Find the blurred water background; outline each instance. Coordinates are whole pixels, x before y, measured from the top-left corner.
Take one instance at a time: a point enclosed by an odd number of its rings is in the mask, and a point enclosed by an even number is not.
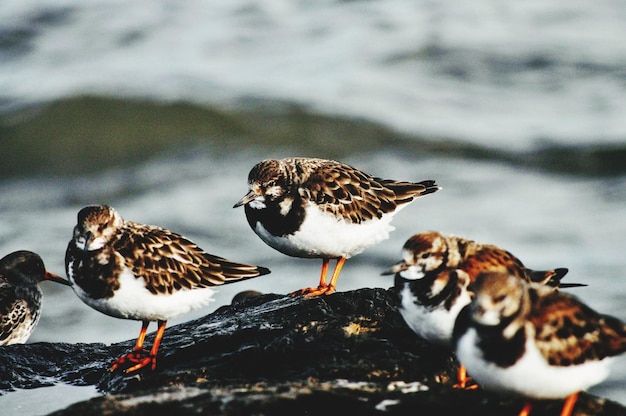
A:
[[[284,293],[317,283],[319,261],[289,258],[267,247],[248,227],[243,211],[230,208],[246,191],[247,172],[255,162],[269,157],[309,156],[339,159],[381,177],[409,180],[436,179],[444,189],[411,205],[395,217],[392,238],[348,261],[339,281],[338,290],[391,286],[393,281],[378,274],[399,259],[402,243],[415,232],[434,229],[504,246],[533,268],[568,266],[568,281],[590,284],[574,292],[594,308],[626,320],[626,239],[626,4],[620,1],[440,2],[428,0],[330,1],[233,0],[229,1],[26,0],[2,2],[0,19],[0,255],[22,248],[38,252],[52,271],[64,274],[64,255],[79,208],[90,203],[109,203],[127,219],[162,226],[186,235],[213,254],[270,267],[273,274],[222,288],[211,306],[171,321],[171,325],[209,313],[245,289]],[[116,342],[136,337],[141,324],[107,317],[83,305],[70,289],[45,283],[44,315],[29,342]],[[44,414],[98,393],[93,388],[57,387],[8,393],[0,397],[1,414]],[[609,380],[590,391],[626,404],[626,358],[618,359]]]

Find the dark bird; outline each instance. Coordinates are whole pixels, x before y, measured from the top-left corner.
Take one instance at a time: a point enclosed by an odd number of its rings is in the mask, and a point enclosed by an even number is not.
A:
[[[38,254],[28,251],[16,251],[0,259],[0,345],[19,344],[26,342],[37,324],[41,313],[43,292],[38,284],[45,280],[70,285],[70,282],[51,272],[47,271],[41,258]]]

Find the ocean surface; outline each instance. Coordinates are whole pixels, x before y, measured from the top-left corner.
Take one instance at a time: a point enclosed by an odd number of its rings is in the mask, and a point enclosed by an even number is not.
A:
[[[114,205],[126,219],[162,226],[185,235],[213,254],[271,268],[270,275],[222,287],[210,306],[171,321],[171,325],[211,312],[245,289],[284,293],[316,284],[321,262],[287,257],[266,246],[248,227],[243,210],[231,207],[247,190],[247,172],[260,159],[300,155],[338,159],[381,177],[408,180],[436,179],[444,190],[420,199],[399,213],[390,239],[347,261],[337,290],[392,286],[392,280],[379,274],[399,259],[402,245],[413,233],[434,229],[506,247],[532,268],[569,267],[568,281],[586,283],[590,286],[570,290],[596,309],[626,321],[626,5],[620,1],[503,2],[482,0],[458,4],[428,1],[204,1],[24,0],[3,2],[0,17],[0,256],[22,248],[40,253],[49,269],[64,275],[64,255],[79,209],[94,202]],[[117,342],[137,337],[141,324],[107,317],[86,307],[68,288],[45,283],[44,315],[29,342]],[[1,414],[42,415],[100,393],[91,388],[60,385],[31,391],[8,392],[0,397]],[[626,404],[626,356],[615,361],[610,378],[590,392]]]

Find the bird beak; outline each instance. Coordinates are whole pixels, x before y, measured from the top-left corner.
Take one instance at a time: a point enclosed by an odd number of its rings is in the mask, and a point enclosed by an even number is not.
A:
[[[408,266],[406,262],[402,261],[393,266],[389,269],[381,273],[381,275],[394,275],[397,273],[407,270],[409,266]]]
[[[72,286],[72,283],[58,275],[46,270],[44,278],[44,280],[52,281],[58,283],[69,286]]]
[[[234,208],[240,207],[241,206],[246,205],[254,200],[258,197],[257,193],[253,190],[250,190],[247,194],[242,197],[233,207]]]

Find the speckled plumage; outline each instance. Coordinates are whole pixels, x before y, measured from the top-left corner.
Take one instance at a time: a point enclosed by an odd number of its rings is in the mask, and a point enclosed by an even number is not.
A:
[[[38,284],[46,279],[67,285],[71,284],[58,276],[46,270],[43,261],[38,254],[28,251],[16,251],[0,259],[0,345],[4,345],[24,343],[28,340],[40,317],[43,293]]]
[[[415,234],[405,242],[402,252],[403,260],[383,274],[395,274],[394,286],[399,299],[399,310],[407,324],[413,331],[430,342],[452,349],[452,333],[456,319],[462,308],[471,301],[472,293],[471,285],[480,273],[491,271],[506,272],[523,280],[539,282],[554,287],[561,285],[560,280],[567,273],[567,269],[561,268],[544,271],[537,271],[526,268],[520,260],[508,251],[493,245],[481,243],[458,236],[442,234],[436,231],[430,231]],[[467,382],[464,369],[461,368],[458,385],[464,387]],[[566,286],[580,286],[577,284],[570,284]]]
[[[249,191],[234,207],[244,206],[249,225],[264,242],[279,251],[290,256],[308,258],[321,258],[324,262],[319,288],[303,289],[309,296],[332,293],[341,267],[346,259],[361,252],[369,246],[387,239],[393,228],[390,224],[393,215],[418,197],[439,191],[440,187],[432,179],[416,183],[376,178],[355,168],[337,161],[311,158],[288,158],[276,160],[264,160],[253,167],[248,176]],[[325,270],[330,259],[339,259],[330,284],[325,284]]]
[[[506,273],[497,272],[481,274],[474,283],[474,299],[459,315],[454,332],[454,343],[458,358],[472,376],[486,389],[511,393],[534,399],[575,397],[578,392],[603,381],[608,374],[610,358],[626,352],[626,325],[618,319],[598,313],[576,298],[545,286],[527,282]]]
[[[443,234],[434,230],[415,234],[407,240],[403,248],[403,260],[393,268],[398,271],[402,271],[410,269],[416,274],[435,273],[448,269],[463,269],[470,277],[473,282],[478,274],[488,271],[500,271],[509,273],[525,280],[531,281],[556,287],[560,285],[560,280],[567,272],[567,268],[559,268],[542,271],[527,268],[518,258],[508,251],[495,245],[480,243],[476,241],[458,236]]]
[[[461,308],[471,301],[471,284],[480,273],[491,271],[505,272],[524,280],[536,282],[554,287],[563,286],[580,286],[576,284],[561,284],[560,280],[567,273],[567,269],[561,268],[543,271],[537,271],[526,268],[520,260],[508,251],[493,245],[485,244],[457,236],[444,234],[434,231],[429,231],[413,235],[407,240],[402,250],[403,260],[395,265],[383,274],[395,274],[395,287],[400,299],[399,310],[409,325],[419,335],[436,344],[449,345],[455,320]]]
[[[124,220],[114,208],[102,205],[87,206],[79,211],[77,224],[66,252],[66,270],[68,277],[74,284],[75,291],[81,300],[98,311],[119,318],[141,320],[146,327],[149,321],[165,322],[169,319],[205,305],[212,299],[214,287],[270,273],[266,268],[233,262],[207,253],[187,238],[163,228]]]
[[[183,290],[212,287],[268,273],[267,269],[233,262],[207,253],[185,237],[162,228],[123,220],[113,208],[102,206],[92,206],[80,211],[74,237],[67,247],[66,260],[68,276],[93,299],[111,298],[119,288],[118,276],[124,267],[130,269],[137,279],[143,279],[147,290],[153,294],[170,294]],[[79,239],[89,232],[95,240],[104,234],[107,240],[105,244],[97,249],[80,247]]]

